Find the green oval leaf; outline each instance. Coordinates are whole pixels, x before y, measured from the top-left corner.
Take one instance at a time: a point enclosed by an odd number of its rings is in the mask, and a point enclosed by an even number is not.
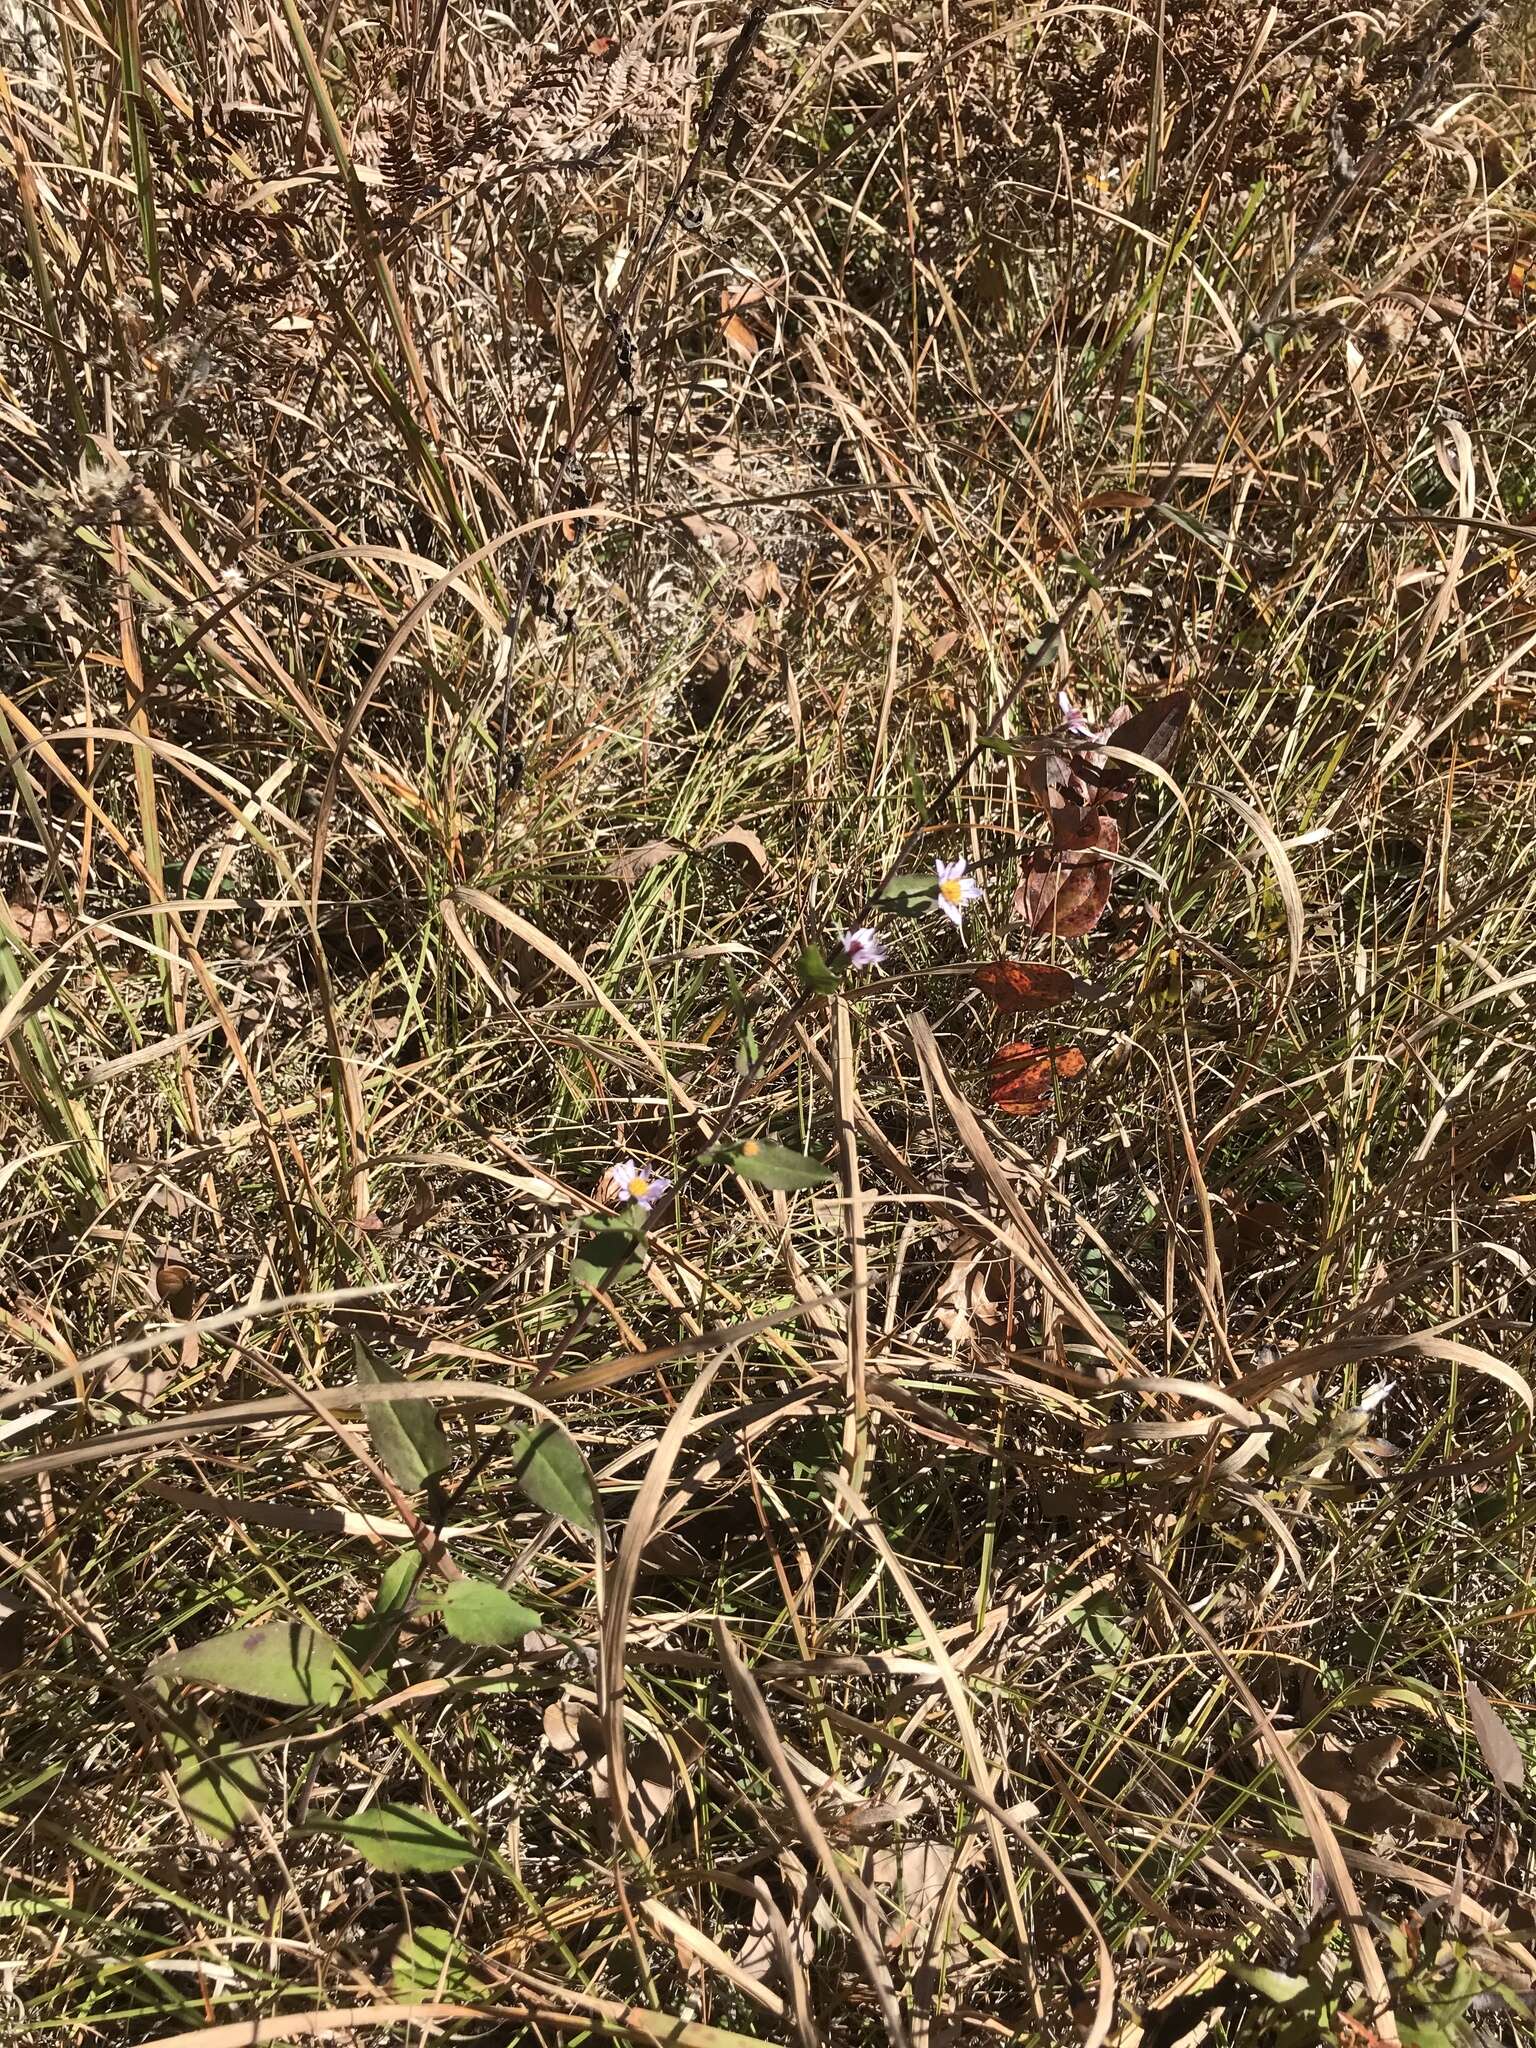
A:
[[[408,1931],[399,1942],[392,1963],[392,1984],[398,1993],[413,1998],[435,1998],[441,1996],[457,2002],[467,2002],[484,1989],[484,1981],[466,1964],[463,1948],[448,1930],[429,1926],[418,1926]]]
[[[746,1179],[775,1190],[794,1190],[819,1185],[831,1178],[830,1172],[804,1155],[787,1147],[766,1141],[747,1140],[735,1146],[721,1147],[716,1155]]]
[[[884,885],[877,900],[881,906],[898,915],[916,916],[931,913],[937,900],[938,881],[935,873],[895,876]]]
[[[458,1831],[417,1805],[388,1801],[348,1817],[332,1816],[312,1824],[312,1830],[342,1839],[375,1868],[394,1873],[447,1871],[473,1859],[476,1852]]]
[[[451,1582],[420,1604],[436,1608],[449,1632],[461,1642],[474,1645],[507,1645],[519,1640],[539,1624],[539,1616],[496,1585],[468,1578]]]
[[[619,1217],[593,1216],[586,1220],[596,1228],[580,1242],[572,1259],[569,1276],[572,1285],[588,1292],[601,1288],[605,1290],[628,1278],[639,1269],[642,1223],[638,1215],[632,1220],[628,1215]]]
[[[452,1454],[432,1403],[420,1400],[397,1400],[365,1403],[365,1416],[370,1437],[381,1462],[399,1485],[414,1492],[422,1489],[430,1478],[446,1470],[452,1462]],[[353,1344],[356,1377],[359,1385],[406,1385],[404,1376],[387,1362],[374,1356],[356,1335]]]
[[[373,1610],[373,1616],[380,1619],[405,1608],[422,1566],[421,1554],[413,1549],[400,1553],[387,1568],[381,1579]]]
[[[1283,2006],[1292,2004],[1312,1993],[1315,1998],[1317,1989],[1307,1978],[1286,1973],[1264,1966],[1228,1962],[1223,1965],[1226,1974],[1251,1987],[1272,2003]]]
[[[232,1841],[240,1825],[255,1813],[265,1796],[265,1785],[256,1759],[240,1751],[236,1745],[221,1745],[207,1757],[189,1754],[175,1773],[176,1792],[187,1815],[200,1831],[218,1843]]]
[[[421,1570],[421,1556],[414,1549],[400,1553],[383,1573],[370,1615],[348,1625],[341,1633],[340,1646],[357,1670],[358,1679],[366,1696],[377,1697],[385,1688],[385,1676],[393,1662],[393,1654],[399,1627],[408,1610],[411,1593]]]
[[[834,994],[840,987],[839,979],[819,946],[809,945],[798,955],[797,972],[802,985],[812,994]]]
[[[526,1496],[547,1513],[557,1515],[590,1532],[596,1532],[598,1520],[594,1490],[585,1462],[573,1441],[556,1421],[550,1420],[520,1431],[514,1441],[514,1482]]]
[[[152,1673],[221,1688],[284,1705],[307,1706],[328,1704],[337,1688],[333,1660],[336,1645],[330,1637],[296,1620],[279,1620],[229,1631],[183,1650],[166,1653],[151,1668]]]

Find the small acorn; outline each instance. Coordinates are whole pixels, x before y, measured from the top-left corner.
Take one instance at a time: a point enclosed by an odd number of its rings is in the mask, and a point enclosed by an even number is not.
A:
[[[201,1289],[193,1271],[180,1256],[167,1249],[160,1257],[155,1268],[154,1283],[157,1296],[178,1319],[188,1319],[192,1314]]]

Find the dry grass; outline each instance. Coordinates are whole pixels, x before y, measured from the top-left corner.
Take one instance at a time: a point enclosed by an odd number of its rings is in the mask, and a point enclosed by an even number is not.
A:
[[[0,424],[4,549],[0,1466],[0,2037],[18,2042],[404,2040],[860,2043],[1514,2043],[1532,2036],[1533,1386],[1533,566],[1526,20],[1215,1],[1046,10],[541,12],[18,2],[3,25]],[[1047,835],[1038,797],[1060,689],[1096,716],[1188,692],[1193,716],[1118,812],[1108,911],[1081,939],[1027,933],[1010,899]],[[286,1702],[188,1681],[156,1660],[272,1619],[335,1641],[335,1685]],[[963,933],[873,904],[884,880],[963,853],[986,888]],[[627,1155],[678,1185],[572,1285],[606,1168]],[[1078,977],[1051,1014],[1002,1020],[969,966],[1011,957]],[[1012,1037],[1063,1049],[1030,1116],[990,1105],[989,1057]],[[386,1870],[358,1848],[393,1802],[419,1808],[448,1868]],[[891,957],[828,994],[801,956],[872,920]],[[765,1186],[747,1140],[825,1165],[815,1186]],[[483,1581],[539,1616],[474,1642]]]

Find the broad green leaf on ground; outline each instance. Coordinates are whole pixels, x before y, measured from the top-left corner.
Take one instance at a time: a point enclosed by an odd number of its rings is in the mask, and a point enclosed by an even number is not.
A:
[[[297,1620],[278,1620],[226,1632],[202,1643],[163,1655],[151,1668],[153,1673],[220,1688],[284,1705],[307,1706],[327,1704],[333,1696],[336,1678],[332,1662],[336,1645],[329,1636]]]
[[[399,1485],[413,1492],[422,1489],[430,1478],[448,1469],[453,1457],[432,1402],[406,1399],[365,1403],[365,1416],[372,1443],[386,1469]],[[408,1383],[399,1371],[373,1354],[356,1335],[353,1344],[356,1377],[359,1385],[399,1386]]]
[[[592,1533],[598,1526],[594,1490],[586,1465],[574,1442],[556,1422],[548,1420],[519,1431],[514,1443],[514,1482],[535,1505]]]
[[[420,1603],[436,1609],[449,1633],[465,1644],[503,1646],[516,1642],[539,1625],[539,1616],[499,1587],[488,1582],[468,1578],[452,1581]]]
[[[220,1844],[232,1841],[240,1825],[251,1817],[263,1801],[266,1787],[255,1757],[242,1753],[236,1745],[221,1745],[205,1757],[189,1753],[176,1772],[175,1783],[178,1796],[188,1817],[203,1833]]]
[[[417,1805],[387,1801],[350,1816],[332,1816],[309,1824],[314,1831],[341,1838],[375,1868],[394,1873],[447,1871],[474,1859],[476,1851],[457,1830]]]
[[[831,1178],[830,1172],[799,1152],[771,1142],[750,1139],[733,1146],[720,1146],[716,1156],[745,1178],[771,1189],[796,1190],[821,1184]]]
[[[441,1996],[456,2002],[467,2002],[484,1989],[484,1981],[467,1964],[463,1948],[448,1930],[431,1926],[419,1926],[408,1931],[399,1942],[393,1958],[391,1975],[394,1989],[404,1997],[433,1998]]]
[[[936,873],[895,876],[884,885],[877,900],[882,907],[898,915],[922,915],[931,911],[937,899],[938,880]]]
[[[595,1216],[586,1219],[590,1233],[582,1238],[572,1259],[569,1276],[572,1285],[587,1292],[614,1286],[639,1269],[642,1226],[640,1218]]]

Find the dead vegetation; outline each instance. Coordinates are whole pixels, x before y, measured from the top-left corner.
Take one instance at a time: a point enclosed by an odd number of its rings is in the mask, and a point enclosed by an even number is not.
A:
[[[1533,1052],[1530,150],[1525,16],[1202,1],[1099,9],[504,11],[17,2],[0,27],[1,1129],[0,2038],[217,2047],[299,2039],[843,2043],[1485,2047],[1530,2039],[1536,1973],[1530,1790]]]

